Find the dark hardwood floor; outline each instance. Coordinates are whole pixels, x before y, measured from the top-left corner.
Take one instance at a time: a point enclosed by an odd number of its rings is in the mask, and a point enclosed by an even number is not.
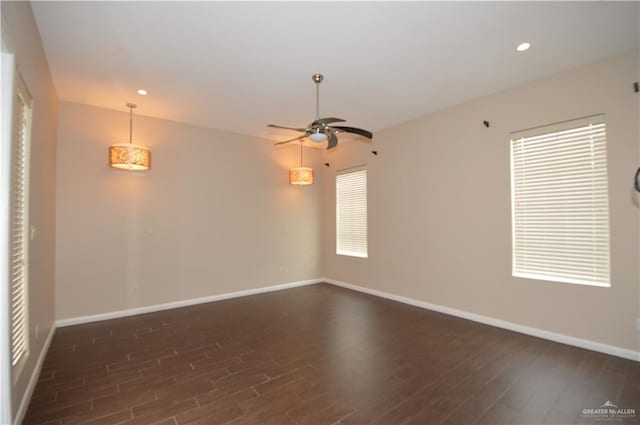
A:
[[[527,336],[322,284],[161,312],[57,329],[24,423],[53,425],[84,424],[312,424],[509,424],[640,423],[640,364]],[[636,409],[635,417],[606,417],[598,419],[583,414],[584,409],[597,409],[609,400],[620,408]]]

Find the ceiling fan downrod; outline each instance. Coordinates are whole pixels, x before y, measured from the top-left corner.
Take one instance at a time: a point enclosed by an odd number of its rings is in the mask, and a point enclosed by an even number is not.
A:
[[[321,82],[322,82],[324,78],[322,74],[317,73],[312,75],[312,79],[316,84],[316,120],[320,118],[319,111],[319,86]]]

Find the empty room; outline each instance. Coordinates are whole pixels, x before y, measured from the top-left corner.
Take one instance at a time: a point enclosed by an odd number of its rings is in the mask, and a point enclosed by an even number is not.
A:
[[[640,424],[640,2],[323,2],[1,1],[1,146],[0,425],[235,425]]]

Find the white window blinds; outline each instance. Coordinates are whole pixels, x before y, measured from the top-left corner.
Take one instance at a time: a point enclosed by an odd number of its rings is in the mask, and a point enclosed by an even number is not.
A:
[[[604,117],[600,115],[512,134],[511,149],[512,183],[513,275],[520,277],[599,286],[610,286],[609,217],[606,142]]]
[[[11,346],[12,364],[16,365],[28,350],[27,315],[27,251],[28,241],[27,237],[28,219],[28,175],[29,145],[31,114],[31,101],[24,85],[19,81],[16,93],[12,153],[11,217],[10,242],[11,256],[10,260],[11,286]]]
[[[336,225],[337,235],[337,254],[367,258],[368,253],[367,240],[367,169],[359,169],[359,170],[344,172],[336,176],[336,215],[337,221]]]

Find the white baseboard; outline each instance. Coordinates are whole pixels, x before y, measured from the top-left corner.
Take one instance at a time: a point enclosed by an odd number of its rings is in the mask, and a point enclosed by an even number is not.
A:
[[[93,315],[57,320],[56,326],[61,327],[106,320],[140,314],[235,298],[298,287],[325,282],[337,286],[422,308],[520,333],[565,344],[640,362],[640,352],[544,330],[514,323],[490,317],[451,308],[389,293],[351,284],[328,278],[320,278],[288,283],[191,299],[173,302]]]
[[[52,325],[39,356],[19,406],[13,421],[13,425],[18,425],[22,423],[34,390],[39,378],[43,363],[54,335],[56,328],[55,322]]]
[[[301,281],[292,282],[264,287],[214,295],[197,298],[135,308],[86,316],[62,319],[56,321],[56,327],[62,327],[106,320],[147,313],[189,306],[199,304],[212,302],[281,290],[324,282],[321,278]]]
[[[399,302],[417,307],[434,311],[466,319],[477,322],[544,339],[611,355],[635,361],[640,362],[640,352],[583,339],[505,321],[486,316],[442,306],[381,291],[355,285],[324,277],[323,281],[333,285],[376,296]]]

